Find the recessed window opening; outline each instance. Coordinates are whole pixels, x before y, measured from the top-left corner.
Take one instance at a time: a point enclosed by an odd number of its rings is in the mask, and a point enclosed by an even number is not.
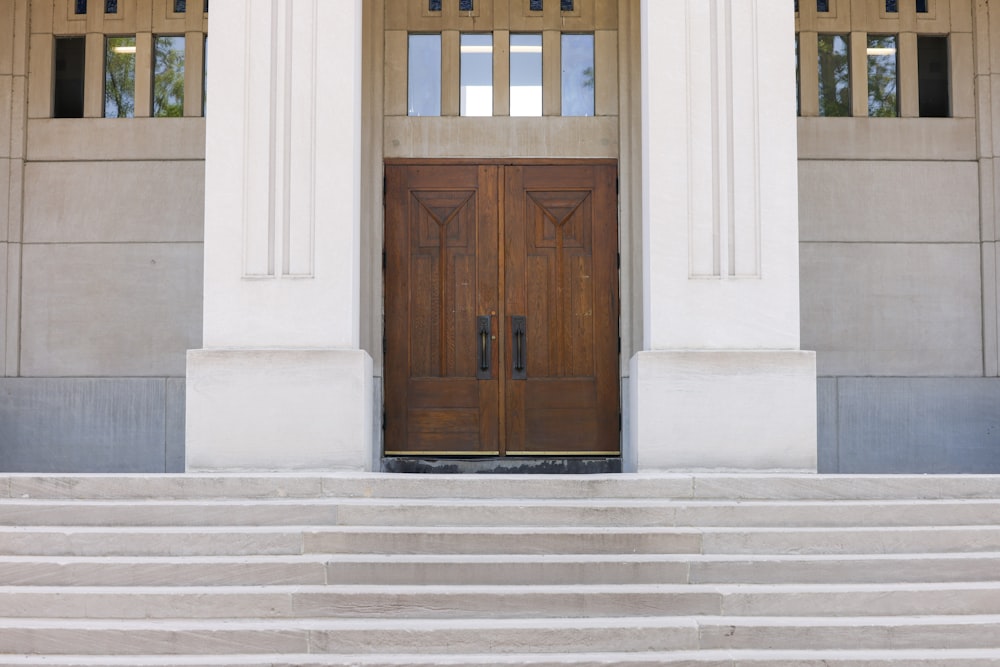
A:
[[[562,116],[593,116],[595,112],[595,81],[594,38],[593,34],[563,34],[561,39],[562,55]]]
[[[185,36],[155,36],[154,41],[154,61],[152,95],[152,116],[157,117],[180,117],[184,115]]]
[[[105,53],[105,73],[104,116],[110,118],[130,118],[134,116],[136,41],[134,35],[125,37],[107,37]]]
[[[542,116],[542,34],[511,34],[510,39],[510,116]]]
[[[851,111],[849,37],[845,34],[820,34],[817,39],[818,53],[818,72],[819,116],[849,116]]]
[[[869,35],[867,45],[868,81],[868,116],[873,117],[895,117],[899,115],[898,94],[898,57],[897,50],[898,38],[894,35],[875,36]]]
[[[105,0],[105,10],[104,10],[106,14],[117,14],[118,10],[118,0]]]
[[[949,58],[948,53],[948,38],[944,36],[920,35],[917,39],[917,46],[919,102],[919,116],[924,117],[948,117],[950,112]]]
[[[928,4],[928,0],[916,0],[916,13],[929,13]]]
[[[86,43],[86,37],[55,38],[53,108],[53,118],[82,118],[84,107],[84,82]]]
[[[817,13],[829,13],[829,0],[817,0]]]
[[[173,13],[186,13],[186,0],[174,0],[173,5]]]
[[[441,62],[441,34],[410,34],[408,46],[408,116],[441,116]]]
[[[465,33],[461,35],[460,50],[460,115],[465,116],[493,116],[493,39],[492,34]]]
[[[87,12],[87,0],[75,0],[74,7],[74,13],[78,15],[85,15]]]

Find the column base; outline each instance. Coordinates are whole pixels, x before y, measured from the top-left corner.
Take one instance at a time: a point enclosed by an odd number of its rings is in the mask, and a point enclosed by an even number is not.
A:
[[[644,471],[663,470],[778,470],[817,471],[817,442],[816,364],[814,351],[641,351],[630,362],[630,434],[625,453],[625,469]]]
[[[372,470],[373,461],[373,380],[371,356],[360,350],[218,350],[200,349],[187,352],[186,434],[186,467],[188,471],[248,470]]]

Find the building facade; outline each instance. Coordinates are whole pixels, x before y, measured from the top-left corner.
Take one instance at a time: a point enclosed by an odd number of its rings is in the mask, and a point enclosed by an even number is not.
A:
[[[219,0],[202,3],[171,0],[5,0],[0,3],[0,193],[1,300],[0,468],[15,471],[170,471],[224,469],[389,469],[399,460],[610,461],[625,470],[693,469],[968,472],[1000,470],[992,53],[1000,34],[986,0],[620,0]]]

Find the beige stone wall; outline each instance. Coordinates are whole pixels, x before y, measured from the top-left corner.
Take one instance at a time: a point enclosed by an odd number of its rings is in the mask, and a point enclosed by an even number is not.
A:
[[[801,114],[799,121],[799,168],[803,347],[817,350],[820,376],[979,376],[996,373],[996,362],[984,366],[984,351],[989,344],[984,334],[980,250],[980,171],[974,71],[973,40],[974,17],[980,23],[988,10],[983,2],[974,11],[972,0],[930,0],[927,14],[916,14],[914,2],[900,2],[898,14],[886,14],[884,0],[831,0],[829,14],[816,14],[814,1],[802,0],[797,21],[800,48]],[[816,78],[816,34],[850,33],[851,43],[853,117],[818,118]],[[951,118],[918,118],[916,39],[919,34],[949,36]],[[866,51],[867,34],[898,34],[900,118],[867,118]]]
[[[7,379],[0,382],[0,467],[9,470],[179,470],[183,468],[183,380],[186,350],[201,345],[204,184],[204,121],[202,114],[202,60],[207,21],[200,2],[188,2],[191,12],[175,14],[170,0],[120,0],[118,15],[104,15],[104,1],[91,0],[86,15],[75,15],[72,0],[2,0],[0,8],[0,160],[0,321],[0,371]],[[152,38],[158,34],[186,36],[185,118],[151,118]],[[104,36],[137,35],[135,119],[103,119]],[[53,118],[54,39],[58,36],[86,37],[84,118]],[[50,413],[41,428],[23,415]]]

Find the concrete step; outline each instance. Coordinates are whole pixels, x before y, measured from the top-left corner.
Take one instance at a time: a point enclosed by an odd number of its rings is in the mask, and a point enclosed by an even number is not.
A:
[[[750,667],[996,667],[999,658],[992,649],[922,649],[891,651],[813,650],[796,651],[748,650],[641,652],[614,653],[450,654],[400,655],[386,654],[323,655],[289,654],[229,655],[178,655],[124,656],[108,655],[86,656],[0,656],[0,667],[407,667]]]
[[[510,499],[603,498],[638,498],[766,500],[795,499],[931,499],[1000,498],[1000,475],[829,475],[770,473],[661,473],[567,476],[557,475],[400,475],[369,473],[224,473],[172,475],[62,475],[0,474],[0,498],[146,499],[151,498],[315,498],[328,497],[387,498],[506,498]]]
[[[298,654],[427,654],[510,653],[628,652],[692,650],[831,650],[970,649],[995,649],[1000,631],[1000,616],[962,616],[878,617],[664,617],[471,619],[408,619],[146,620],[0,619],[0,654],[105,655],[162,655],[291,653]]]
[[[902,583],[990,582],[1000,578],[1000,552],[960,554],[790,555],[612,554],[566,554],[526,555],[522,554],[416,555],[364,554],[330,555],[319,554],[264,556],[0,556],[0,586],[149,586],[364,585],[520,585],[623,584]]]
[[[369,586],[347,585],[188,587],[0,587],[6,618],[101,619],[391,619],[443,619],[447,618],[514,619],[521,618],[554,619],[606,617],[653,617],[714,616],[749,617],[786,616],[817,617],[955,615],[1000,615],[1000,582],[955,584],[781,585],[684,585],[446,586]]]
[[[766,501],[704,500],[686,501],[655,499],[528,500],[418,499],[403,501],[392,499],[323,498],[319,499],[190,500],[100,501],[11,499],[0,504],[0,525],[148,526],[259,526],[278,525],[406,526],[549,526],[750,527],[849,527],[936,526],[941,525],[994,526],[1000,524],[1000,499],[926,500],[824,500]]]
[[[844,555],[970,552],[1000,552],[1000,526],[868,527],[719,528],[675,527],[529,527],[525,528],[447,527],[332,527],[318,530],[315,526],[233,527],[228,526],[164,527],[27,526],[0,526],[0,556],[188,556],[293,555],[305,553],[459,554],[660,553]]]

